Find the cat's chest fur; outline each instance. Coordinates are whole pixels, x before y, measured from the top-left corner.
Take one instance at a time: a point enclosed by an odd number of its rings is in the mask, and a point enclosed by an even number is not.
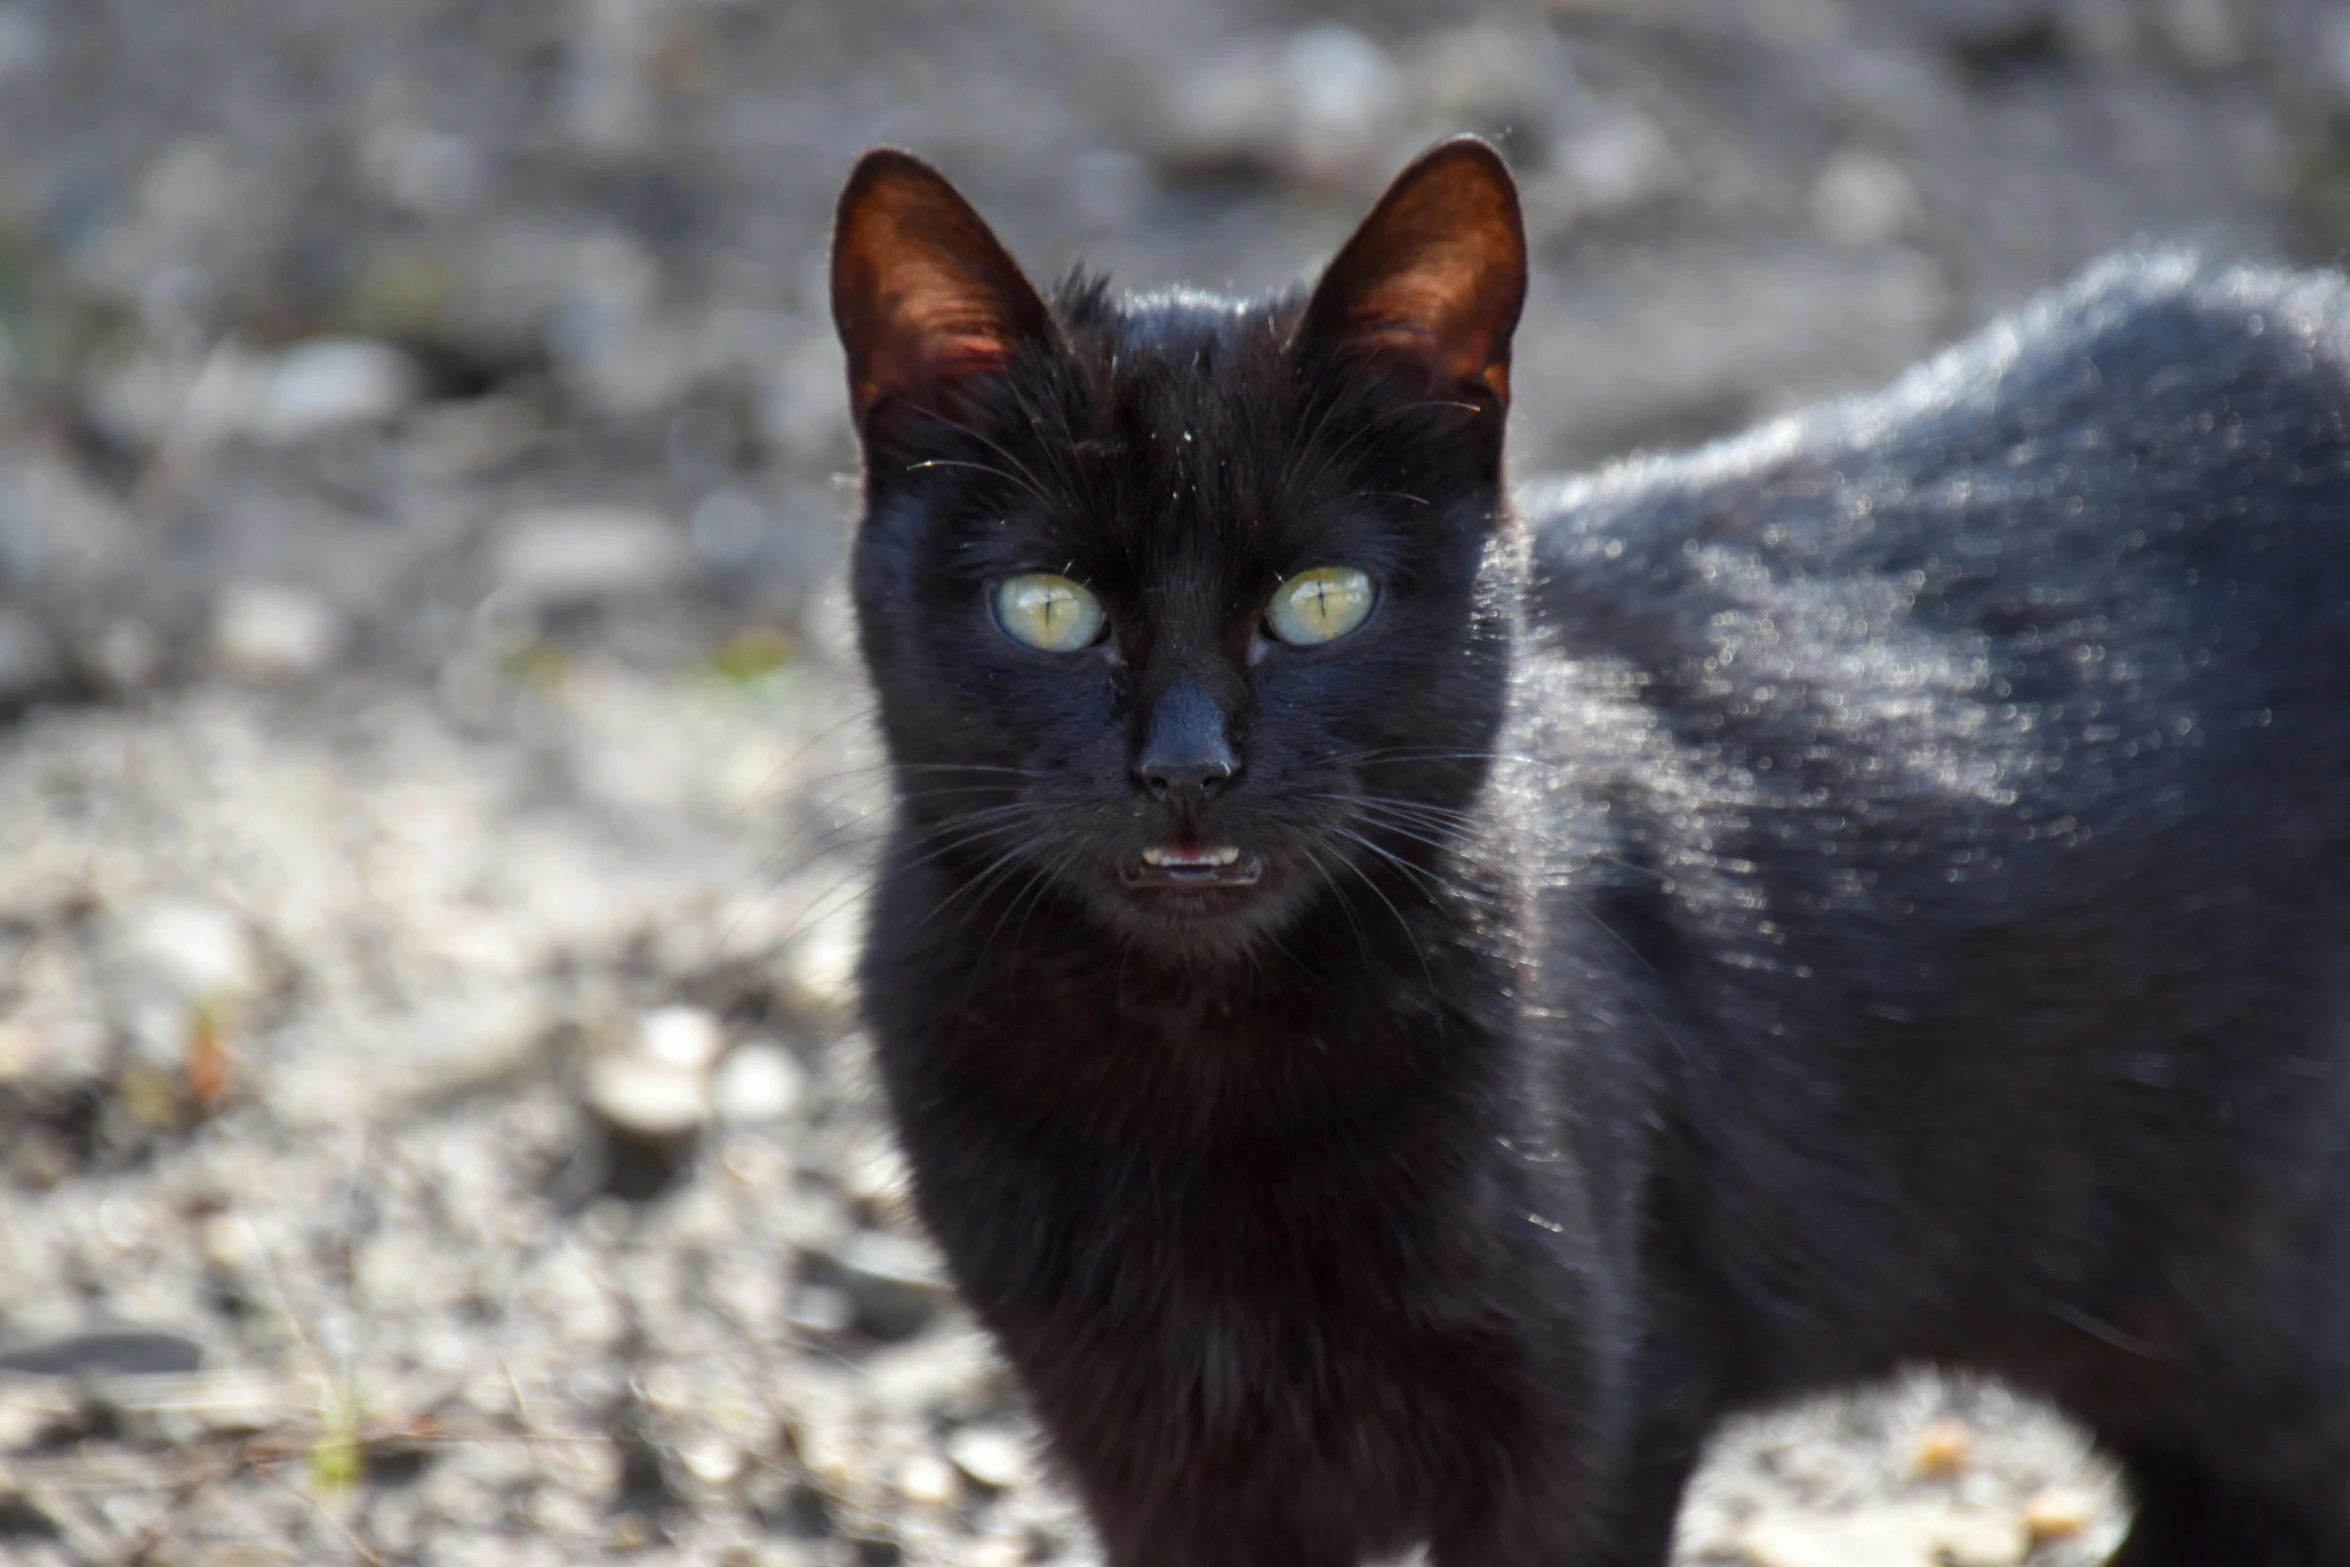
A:
[[[894,1107],[921,1147],[926,1199],[980,1222],[1007,1202],[1028,1221],[1012,1229],[1016,1248],[974,1244],[965,1286],[983,1306],[1047,1280],[1085,1309],[1146,1316],[1191,1290],[1234,1314],[1334,1321],[1422,1311],[1410,1292],[1473,1268],[1479,1219],[1518,1177],[1479,1130],[1501,1124],[1520,1092],[1519,1019],[1505,997],[1514,957],[1448,907],[1394,912],[1377,938],[1341,919],[1249,971],[1175,969],[1075,930],[1056,912],[1006,935],[982,915],[941,929],[933,942],[874,944],[865,976]],[[875,920],[919,920],[946,889],[915,871],[889,881]]]
[[[1343,922],[1295,956],[1330,967],[1249,977],[1168,973],[1044,921],[991,937],[985,918],[917,949],[877,944],[865,977],[893,1110],[916,1157],[917,1192],[967,1297],[1010,1353],[1064,1452],[1082,1456],[1079,1483],[1160,1493],[1151,1511],[1247,1512],[1243,1498],[1270,1482],[1289,1498],[1320,1492],[1335,1535],[1381,1551],[1426,1538],[1446,1491],[1499,1466],[1498,1447],[1550,1453],[1596,1404],[1580,1343],[1618,1308],[1603,1281],[1570,1265],[1591,1237],[1578,1178],[1555,1156],[1518,1048],[1508,955],[1466,917],[1421,908],[1377,939]],[[939,892],[916,874],[893,877],[875,920],[917,919]]]

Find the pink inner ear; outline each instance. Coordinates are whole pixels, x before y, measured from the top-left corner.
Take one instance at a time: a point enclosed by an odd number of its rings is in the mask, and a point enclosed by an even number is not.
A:
[[[1523,302],[1526,251],[1514,188],[1497,155],[1481,143],[1465,140],[1441,145],[1402,173],[1332,263],[1310,305],[1304,332],[1337,351],[1415,364],[1439,382],[1460,387],[1479,383],[1507,402],[1510,339]]]
[[[866,341],[862,361],[852,352],[853,394],[859,416],[882,394],[908,392],[968,376],[1001,371],[1011,355],[1011,337],[1006,324],[959,291],[936,288],[936,269],[911,269],[919,272],[914,284],[882,297],[873,336]]]
[[[1507,319],[1492,297],[1495,290],[1473,264],[1461,266],[1462,257],[1446,256],[1438,264],[1384,280],[1356,302],[1352,341],[1364,353],[1397,355],[1427,365],[1439,379],[1453,382],[1482,381],[1507,400]]]
[[[1019,341],[1048,331],[1044,306],[984,223],[943,177],[905,154],[884,151],[867,156],[844,194],[836,233],[833,271],[835,319],[848,354],[853,411],[860,422],[883,397],[935,398],[960,379],[1002,370]]]

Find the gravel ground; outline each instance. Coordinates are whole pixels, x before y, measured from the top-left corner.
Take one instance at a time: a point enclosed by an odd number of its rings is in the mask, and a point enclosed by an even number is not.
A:
[[[1333,14],[1262,0],[1174,8],[1108,0],[776,6],[739,1],[0,0],[0,926],[0,1559],[12,1563],[555,1563],[611,1552],[701,1564],[1089,1562],[1092,1546],[1038,1460],[1014,1390],[935,1272],[865,1078],[846,972],[879,799],[836,579],[854,498],[837,355],[821,310],[824,221],[853,152],[887,138],[937,157],[1042,272],[1082,252],[1138,283],[1277,284],[1312,266],[1404,155],[1442,130],[1495,133],[1524,173],[1540,269],[1520,348],[1517,462],[1528,472],[1711,434],[1800,401],[1867,384],[2116,245],[2186,242],[2232,258],[2328,260],[2350,239],[2350,15],[2321,0],[1567,0],[1548,6],[1378,1]],[[1924,1379],[1743,1424],[1721,1437],[1684,1518],[1683,1559],[1782,1567],[2093,1562],[2126,1521],[2108,1474],[2064,1427],[1999,1389]]]

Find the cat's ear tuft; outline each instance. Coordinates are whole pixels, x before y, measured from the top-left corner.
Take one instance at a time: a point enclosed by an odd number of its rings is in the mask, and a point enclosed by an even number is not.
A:
[[[1481,387],[1507,405],[1510,341],[1521,312],[1526,284],[1526,244],[1515,184],[1497,152],[1480,138],[1462,137],[1439,144],[1401,172],[1328,267],[1311,298],[1299,332],[1301,350],[1371,359],[1420,369],[1436,384],[1474,392]]]
[[[1020,343],[1049,336],[1049,317],[1041,299],[993,233],[959,192],[936,169],[908,154],[884,147],[862,157],[840,198],[834,232],[831,275],[834,320],[847,353],[852,411],[861,428],[877,402],[893,396],[931,403],[970,377],[1001,371]]]

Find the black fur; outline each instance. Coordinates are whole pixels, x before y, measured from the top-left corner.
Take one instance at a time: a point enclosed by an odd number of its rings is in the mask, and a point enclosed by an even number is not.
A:
[[[2130,1565],[2350,1561],[2350,1055],[2342,1041],[2350,952],[2350,428],[2350,306],[2331,280],[2115,266],[1895,388],[1728,445],[1535,493],[1516,527],[1500,505],[1500,404],[1433,397],[1392,369],[1314,356],[1291,342],[1300,306],[1061,290],[1051,331],[933,405],[876,404],[854,586],[901,804],[863,965],[866,1006],[926,1220],[1023,1378],[1118,1567],[1341,1567],[1427,1540],[1440,1567],[1655,1566],[1704,1432],[1724,1412],[1925,1362],[1984,1369],[2056,1400],[2114,1449],[2141,1490]],[[1176,826],[1130,770],[1156,698],[1179,676],[1213,689],[1243,771],[1203,808],[1204,832],[1263,853],[1266,878],[1247,894],[1135,894],[1118,870]],[[1373,571],[1383,598],[1362,631],[1319,650],[1260,645],[1254,629],[1280,576],[1340,562]],[[1100,593],[1114,631],[1088,654],[1033,653],[991,623],[987,585],[1025,570],[1061,571]]]
[[[1645,1494],[1616,1559],[1660,1561],[1681,1474],[1717,1413],[1926,1362],[1991,1371],[2058,1402],[2122,1459],[2142,1507],[2122,1559],[2144,1564],[2350,1562],[2350,952],[2350,313],[2338,279],[2195,270],[2174,261],[2115,265],[1871,398],[1687,458],[1632,467],[1529,497],[1539,519],[1515,727],[1512,800],[1562,799],[1522,841],[1546,854],[1543,988],[1596,1082],[1646,1088],[1644,1136],[1591,1138],[1586,1157],[1641,1270]],[[1638,956],[1593,925],[1621,919]]]

